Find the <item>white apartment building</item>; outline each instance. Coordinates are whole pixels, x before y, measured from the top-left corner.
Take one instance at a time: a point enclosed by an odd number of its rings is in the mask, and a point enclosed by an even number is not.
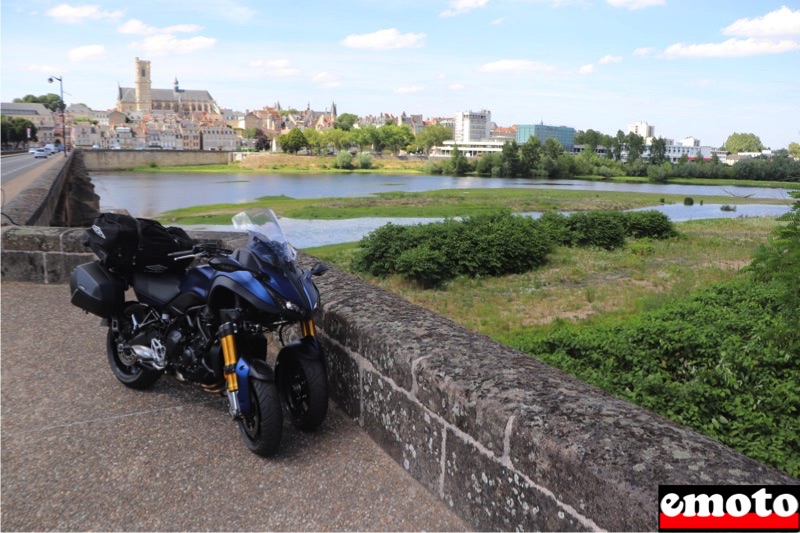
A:
[[[491,140],[491,112],[487,110],[482,110],[478,112],[469,111],[456,113],[455,120],[454,140],[456,144],[479,142]]]
[[[651,138],[655,137],[655,127],[651,125],[644,121],[641,121],[628,125],[628,133],[633,133],[637,134],[646,139],[646,142],[648,145]]]
[[[226,126],[212,126],[210,127],[204,127],[200,128],[201,136],[202,150],[236,151],[237,138],[233,129]]]

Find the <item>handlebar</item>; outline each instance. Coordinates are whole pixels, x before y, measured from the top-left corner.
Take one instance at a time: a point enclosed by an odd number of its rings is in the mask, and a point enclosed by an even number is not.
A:
[[[167,257],[172,258],[176,261],[189,258],[193,258],[215,256],[227,256],[233,253],[232,250],[224,249],[213,243],[201,243],[193,246],[192,250],[187,250],[168,253]]]

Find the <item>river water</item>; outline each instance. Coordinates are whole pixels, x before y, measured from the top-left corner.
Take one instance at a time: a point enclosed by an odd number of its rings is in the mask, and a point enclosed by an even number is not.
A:
[[[694,196],[708,195],[721,196],[748,196],[752,198],[787,199],[786,205],[751,204],[736,206],[735,212],[721,211],[720,205],[686,206],[677,204],[658,206],[653,208],[665,213],[674,221],[708,218],[728,218],[744,216],[777,216],[788,211],[791,201],[786,189],[755,187],[600,182],[580,180],[548,180],[411,175],[392,176],[379,174],[321,174],[281,175],[172,173],[92,172],[96,193],[100,195],[100,210],[123,209],[138,217],[153,217],[172,209],[202,205],[247,202],[266,196],[286,196],[296,198],[353,197],[389,191],[415,192],[440,189],[521,188],[632,192]],[[389,222],[404,224],[424,223],[441,219],[360,218],[334,221],[280,219],[288,240],[295,246],[301,248],[358,240],[371,231]],[[204,227],[191,229],[232,229],[228,227]]]

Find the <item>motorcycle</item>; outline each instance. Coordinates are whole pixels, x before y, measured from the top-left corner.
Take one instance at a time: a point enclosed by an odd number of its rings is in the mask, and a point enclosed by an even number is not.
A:
[[[295,250],[289,245],[272,210],[246,210],[232,217],[235,230],[248,230],[247,246],[231,251],[212,244],[194,244],[190,249],[161,253],[158,259],[136,260],[149,250],[142,232],[143,221],[163,230],[159,223],[142,219],[114,219],[137,228],[138,236],[128,231],[130,239],[114,238],[120,226],[104,226],[97,221],[86,233],[86,242],[100,259],[76,267],[70,278],[71,303],[102,318],[102,325],[108,327],[106,353],[112,372],[123,385],[135,389],[148,389],[165,373],[226,398],[229,416],[237,422],[245,445],[257,455],[268,456],[277,452],[283,429],[283,406],[295,427],[313,432],[327,416],[328,388],[323,350],[316,336],[313,314],[320,304],[320,294],[312,279],[329,269],[323,262],[304,272],[297,264]],[[274,370],[267,361],[267,333],[276,333],[281,345]],[[286,329],[299,326],[299,338],[285,343]],[[125,302],[125,291],[132,288],[137,300]],[[187,243],[177,237],[169,227],[173,241]],[[196,266],[175,268],[193,261]]]

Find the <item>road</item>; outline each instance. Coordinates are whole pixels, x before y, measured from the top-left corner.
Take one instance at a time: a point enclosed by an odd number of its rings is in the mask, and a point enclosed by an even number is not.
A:
[[[28,185],[34,181],[43,171],[55,165],[56,160],[64,159],[63,154],[59,153],[46,158],[34,158],[33,154],[24,153],[2,157],[0,161],[0,170],[2,186],[2,205],[9,201]]]
[[[221,398],[164,377],[147,391],[134,391],[123,386],[113,377],[105,356],[105,336],[97,318],[69,305],[68,286],[2,282],[2,368],[0,392],[2,403],[2,463],[0,520],[4,531],[388,531],[459,531],[469,528],[440,500],[423,488],[372,441],[356,422],[331,403],[327,419],[316,433],[302,433],[286,421],[278,456],[261,459],[244,447],[235,424],[228,418]]]

